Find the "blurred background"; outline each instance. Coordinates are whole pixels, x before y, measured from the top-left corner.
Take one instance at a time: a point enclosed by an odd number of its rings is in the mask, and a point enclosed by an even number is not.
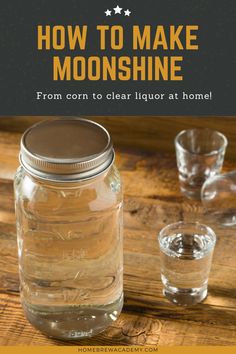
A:
[[[142,150],[152,152],[175,153],[173,140],[178,132],[184,129],[196,127],[205,127],[217,130],[225,134],[229,141],[226,154],[225,160],[235,160],[236,156],[236,117],[185,117],[149,117],[141,116],[135,117],[113,116],[111,117],[85,117],[100,123],[106,127],[112,136],[114,142],[115,148]],[[19,145],[21,134],[31,125],[42,120],[51,119],[56,118],[51,116],[10,116],[6,117],[0,117],[0,177],[5,173],[12,177],[12,171],[14,171],[18,164],[16,160],[16,155],[18,155]],[[3,167],[7,161],[8,171]]]
[[[136,147],[151,151],[160,150],[167,152],[174,152],[173,139],[180,130],[196,127],[205,127],[221,131],[222,133],[226,135],[230,143],[228,147],[227,156],[228,158],[232,158],[236,150],[236,116],[229,117],[185,117],[178,116],[176,117],[157,117],[144,116],[132,117],[117,116],[105,117],[91,117],[86,117],[87,118],[98,122],[106,127],[112,135],[114,141],[118,146],[127,147]],[[42,120],[53,119],[53,116],[15,116],[1,117],[0,115],[0,131],[22,133],[31,125]]]

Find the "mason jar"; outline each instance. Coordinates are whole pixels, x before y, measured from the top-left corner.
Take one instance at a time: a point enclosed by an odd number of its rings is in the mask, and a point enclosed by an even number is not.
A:
[[[21,167],[17,170],[14,187],[15,191],[21,303],[27,318],[34,326],[49,336],[67,339],[73,339],[92,336],[102,331],[118,318],[123,304],[123,256],[122,233],[122,187],[119,173],[114,164],[114,152],[112,142],[108,132],[99,124],[85,119],[77,118],[63,118],[41,122],[28,129],[24,134],[21,141],[20,160]]]

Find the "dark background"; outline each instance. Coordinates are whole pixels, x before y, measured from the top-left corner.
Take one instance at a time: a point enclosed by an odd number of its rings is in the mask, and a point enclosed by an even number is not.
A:
[[[84,1],[76,0],[69,0],[65,1],[53,0],[15,1],[9,0],[0,2],[0,115],[7,115],[116,115],[235,115],[236,111],[235,88],[236,70],[236,51],[235,46],[236,38],[235,24],[236,2],[232,0],[223,1],[207,0],[147,0],[143,1],[117,0]],[[37,36],[36,28],[38,24],[46,25],[89,24],[88,32],[89,48],[86,52],[86,56],[98,54],[97,41],[93,36],[92,28],[99,24],[119,24],[124,25],[129,33],[132,25],[177,25],[195,24],[199,25],[199,51],[186,51],[175,53],[184,56],[183,68],[184,82],[120,82],[104,81],[94,82],[88,81],[52,82],[52,58],[55,53],[51,51],[37,51]],[[36,91],[65,93],[70,92],[98,92],[107,93],[112,91],[119,92],[179,92],[206,93],[212,90],[213,96],[213,101],[150,101],[149,103],[138,101],[113,102],[103,101],[36,101]],[[132,12],[130,17],[118,16],[106,17],[104,11],[108,8],[114,8],[117,4],[124,9],[129,8]],[[106,51],[105,55],[134,55],[125,47],[123,51],[111,52]],[[84,55],[83,52],[57,52],[56,55]],[[162,55],[161,51],[153,52],[149,50],[148,55]],[[140,55],[148,54],[143,51]],[[126,42],[129,43],[129,35]]]

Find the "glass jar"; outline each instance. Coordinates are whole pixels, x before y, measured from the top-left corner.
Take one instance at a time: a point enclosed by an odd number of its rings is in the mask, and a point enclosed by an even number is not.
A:
[[[34,326],[49,336],[68,339],[73,339],[92,336],[104,330],[119,316],[123,305],[123,256],[122,233],[122,190],[120,176],[114,164],[114,152],[109,134],[104,128],[94,122],[83,119],[64,118],[39,123],[28,129],[22,137],[20,158],[21,166],[16,173],[15,182],[15,191],[21,299],[23,308],[27,318]]]

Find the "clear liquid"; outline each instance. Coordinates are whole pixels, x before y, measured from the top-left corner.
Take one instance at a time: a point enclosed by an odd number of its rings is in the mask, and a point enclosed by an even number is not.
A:
[[[164,292],[171,301],[181,305],[190,305],[201,301],[207,294],[207,283],[210,270],[214,244],[211,237],[207,235],[193,234],[195,235],[177,233],[173,235],[163,237],[161,241],[161,271],[162,281],[165,288]]]
[[[64,190],[64,191],[45,188],[38,188],[34,191],[29,188],[31,195],[31,200],[24,196],[17,200],[17,224],[18,246],[22,304],[27,317],[33,325],[48,335],[53,337],[73,339],[95,335],[103,330],[118,318],[123,304],[123,255],[122,232],[122,203],[114,194],[112,190],[104,191],[104,183],[98,189],[87,188],[82,191]]]
[[[62,339],[75,339],[89,337],[93,336],[101,332],[115,321],[118,317],[122,309],[123,303],[123,295],[121,295],[119,299],[111,304],[96,306],[80,306],[74,305],[62,307],[58,307],[37,305],[32,305],[24,300],[26,299],[22,299],[22,303],[26,316],[31,323],[42,332],[46,334],[47,336]]]

